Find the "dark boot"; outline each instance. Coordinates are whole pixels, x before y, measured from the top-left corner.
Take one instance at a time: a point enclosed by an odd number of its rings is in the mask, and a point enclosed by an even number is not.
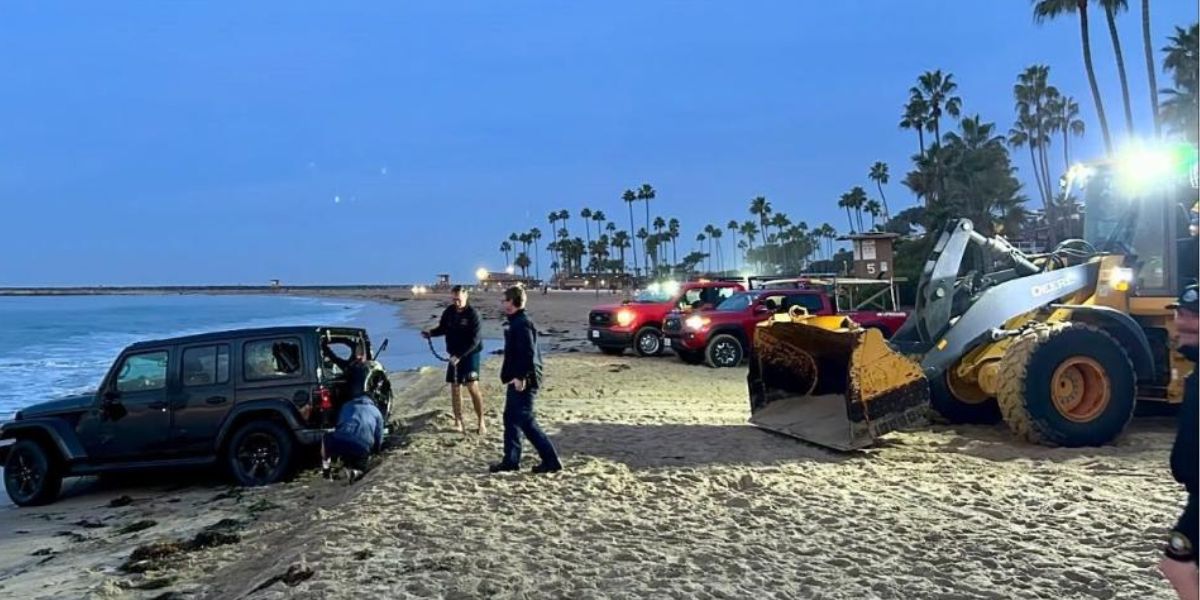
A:
[[[515,471],[519,470],[519,466],[501,462],[489,465],[488,469],[490,473],[495,473]]]
[[[530,471],[535,474],[544,474],[553,473],[561,471],[564,468],[560,462],[548,463],[543,462],[535,466]]]

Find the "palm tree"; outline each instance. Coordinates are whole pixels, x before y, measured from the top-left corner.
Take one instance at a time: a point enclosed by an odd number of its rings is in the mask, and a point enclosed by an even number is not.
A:
[[[1156,138],[1161,137],[1161,122],[1159,112],[1159,103],[1156,76],[1156,66],[1154,61],[1150,29],[1149,6],[1149,0],[1142,0],[1141,4],[1142,28],[1144,50],[1150,93],[1151,105]]]
[[[649,259],[649,253],[648,244],[649,232],[644,228],[639,228],[634,236],[641,241],[645,260],[644,262],[647,276],[651,276],[651,265]]]
[[[626,249],[630,248],[630,238],[628,232],[621,230],[613,234],[611,243],[613,247],[617,249],[619,254],[619,260],[622,272],[626,272]]]
[[[528,275],[527,271],[531,263],[530,259],[526,253],[522,252],[516,257],[515,266],[521,269],[522,275],[526,279]]]
[[[868,198],[864,189],[859,186],[854,186],[849,193],[851,203],[851,207],[855,209],[859,231],[863,231],[862,216],[862,211],[867,202]]]
[[[650,184],[644,183],[637,191],[637,199],[644,202],[645,206],[646,222],[646,228],[648,232],[651,227],[650,214],[650,201],[656,197],[656,192]],[[648,249],[643,244],[643,250],[648,253]],[[649,264],[648,258],[646,263]]]
[[[748,252],[752,252],[754,249],[754,242],[755,238],[760,232],[757,224],[752,221],[748,220],[743,222],[739,230],[739,231],[746,239],[748,246]],[[749,257],[747,252],[746,256]]]
[[[1127,0],[1096,0],[1098,4],[1104,11],[1114,51],[1114,55],[1118,69],[1119,80],[1122,92],[1124,114],[1126,121],[1128,137],[1132,138],[1134,134],[1130,100],[1125,67],[1121,46],[1115,22],[1115,13],[1128,10]]]
[[[1013,89],[1019,123],[1029,132],[1027,143],[1032,143],[1031,149],[1036,149],[1036,153],[1038,165],[1035,169],[1035,174],[1040,169],[1039,185],[1045,198],[1053,198],[1053,192],[1049,175],[1049,165],[1047,148],[1050,144],[1050,134],[1053,129],[1053,116],[1050,107],[1062,98],[1057,89],[1048,84],[1049,67],[1045,65],[1032,65],[1020,74]]]
[[[551,211],[547,218],[551,228],[550,232],[553,240],[556,236],[558,229],[556,226],[559,219],[559,211]],[[555,254],[555,263],[560,263],[561,259],[559,252],[559,248],[556,242],[552,241],[546,248]],[[557,268],[553,269],[556,278],[557,276]]]
[[[957,87],[952,74],[943,74],[940,70],[928,71],[918,77],[918,85],[909,89],[911,97],[921,99],[926,105],[928,111],[926,125],[927,131],[933,132],[935,137],[934,144],[938,143],[941,138],[940,129],[940,121],[943,111],[956,119],[959,115],[961,108],[961,98],[957,96],[952,96]]]
[[[704,253],[705,247],[705,243],[708,237],[703,233],[698,233],[696,239],[698,246],[699,252]],[[709,263],[709,268],[705,270],[711,271],[711,259]],[[706,254],[706,256],[711,256],[710,254]]]
[[[843,193],[840,197],[837,203],[837,207],[846,209],[849,227],[852,234],[855,230],[854,222],[850,210],[852,207],[852,199],[849,193]]]
[[[622,196],[622,200],[627,203],[629,208],[630,226],[630,231],[637,231],[634,222],[632,204],[638,200],[637,194],[632,189],[626,189]],[[632,246],[632,250],[634,273],[636,277],[638,270],[636,241],[631,239]]]
[[[1084,61],[1087,76],[1106,148],[1107,155],[1112,156],[1113,148],[1103,104],[1096,79],[1091,55],[1090,38],[1088,23],[1088,0],[1034,0],[1034,20],[1039,24],[1066,14],[1074,13],[1078,15],[1080,27]]]
[[[737,237],[739,229],[738,221],[730,219],[726,225],[726,229],[731,232],[731,244],[735,247],[731,250],[731,254],[733,261],[733,268],[736,272],[738,268],[738,256],[736,244],[738,240]]]
[[[790,219],[783,213],[776,213],[770,221],[770,224],[776,228],[779,248],[781,256],[777,257],[781,263],[786,265],[788,261],[787,248],[784,242],[784,229],[791,225]]]
[[[606,216],[603,211],[597,210],[593,211],[592,218],[597,224],[597,230],[598,236],[600,236],[605,224]]]
[[[510,264],[509,259],[509,254],[513,249],[512,245],[507,241],[503,241],[499,248],[499,249],[505,256],[504,264],[506,265]]]
[[[871,219],[872,230],[876,229],[876,219],[883,214],[882,206],[877,200],[869,199],[864,205],[864,210],[870,215]]]
[[[676,241],[680,234],[680,221],[676,218],[671,218],[668,223],[668,236],[671,242],[672,248],[672,263],[673,265],[678,263]]]
[[[1049,199],[1045,190],[1037,156],[1037,149],[1041,143],[1036,133],[1037,128],[1032,115],[1019,115],[1015,124],[1008,133],[1007,142],[1013,148],[1028,146],[1037,189],[1045,207],[1048,206]]]
[[[543,235],[542,231],[538,228],[534,226],[529,233],[531,243],[534,249],[535,258],[534,262],[535,270],[535,278],[540,280],[540,258],[537,245],[540,239],[542,239]]]
[[[1197,115],[1200,108],[1200,80],[1197,75],[1200,64],[1200,29],[1196,23],[1187,29],[1176,27],[1175,34],[1169,38],[1170,44],[1161,50],[1166,53],[1163,64],[1164,70],[1171,72],[1175,89],[1161,90],[1166,97],[1161,106],[1162,120],[1170,130],[1181,133],[1193,143],[1197,143],[1200,126]]]
[[[716,250],[717,264],[717,272],[724,272],[723,260],[723,256],[720,239],[723,235],[723,230],[714,226],[710,235],[713,241],[713,244]]]
[[[889,180],[888,166],[886,162],[878,161],[871,166],[868,177],[873,181],[877,183],[877,187],[880,193],[883,204],[883,215],[886,223],[890,219],[890,211],[887,204],[886,197],[881,185],[887,184]]]
[[[914,97],[910,96],[909,102],[904,106],[904,113],[898,127],[905,129],[915,129],[918,135],[920,152],[922,156],[925,154],[925,147],[923,135],[926,115],[928,111],[928,106],[922,98]]]
[[[1085,124],[1079,117],[1079,105],[1071,96],[1062,96],[1051,102],[1049,109],[1051,119],[1052,129],[1062,133],[1063,141],[1064,171],[1070,167],[1069,148],[1069,136],[1081,137],[1085,130]]]
[[[590,231],[593,214],[590,208],[585,207],[580,212],[580,217],[583,221],[585,228],[586,247],[590,250],[592,246],[591,242]],[[588,270],[592,271],[594,266],[589,258]],[[591,256],[590,251],[588,256]]]
[[[772,212],[772,208],[768,200],[762,196],[758,196],[752,199],[749,210],[752,215],[757,215],[759,219],[759,224],[761,227],[761,233],[763,237],[763,246],[766,247],[767,243],[767,229],[769,218]]]

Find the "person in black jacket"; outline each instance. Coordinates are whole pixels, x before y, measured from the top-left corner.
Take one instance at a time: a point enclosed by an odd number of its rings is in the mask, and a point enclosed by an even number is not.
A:
[[[1200,466],[1197,461],[1200,450],[1200,412],[1197,405],[1197,376],[1195,367],[1200,349],[1200,337],[1198,333],[1200,296],[1195,283],[1186,287],[1180,294],[1177,302],[1169,307],[1175,309],[1175,323],[1179,352],[1193,363],[1193,370],[1185,382],[1184,400],[1180,409],[1177,435],[1170,457],[1170,466],[1175,479],[1185,486],[1188,496],[1184,511],[1171,531],[1159,567],[1182,600],[1194,600],[1200,596],[1200,580],[1198,580],[1196,543],[1200,542],[1197,499]]]
[[[461,388],[465,386],[472,399],[477,421],[477,434],[486,434],[482,395],[478,384],[482,351],[481,320],[478,311],[468,304],[468,291],[461,286],[455,286],[451,289],[453,302],[441,315],[438,326],[421,334],[425,338],[445,336],[446,351],[450,355],[445,382],[450,383],[453,415],[456,431],[464,432],[462,409]]]
[[[532,473],[550,473],[560,471],[562,466],[554,446],[536,422],[534,414],[534,402],[542,381],[542,359],[537,343],[537,328],[525,312],[526,292],[522,287],[511,287],[504,292],[503,306],[506,314],[504,357],[500,375],[502,383],[506,385],[506,400],[504,414],[504,426],[503,459],[498,463],[490,465],[490,472],[515,471],[520,467],[522,433],[529,439],[541,458],[541,462],[532,468]]]

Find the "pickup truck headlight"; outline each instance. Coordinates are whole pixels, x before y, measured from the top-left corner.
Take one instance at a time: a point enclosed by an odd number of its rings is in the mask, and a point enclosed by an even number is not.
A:
[[[617,312],[616,318],[618,325],[623,327],[631,324],[634,320],[635,315],[634,315],[633,311],[627,309],[623,309]]]
[[[693,331],[701,329],[709,323],[711,320],[700,315],[692,315],[686,319],[684,323],[686,328]]]

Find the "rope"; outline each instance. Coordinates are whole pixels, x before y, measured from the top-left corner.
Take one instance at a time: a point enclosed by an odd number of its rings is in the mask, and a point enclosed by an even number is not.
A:
[[[449,358],[441,356],[435,348],[432,341],[432,337],[425,337],[430,350],[434,357],[443,362],[450,364],[450,368],[452,373],[452,380],[457,384],[457,365],[450,363]]]

